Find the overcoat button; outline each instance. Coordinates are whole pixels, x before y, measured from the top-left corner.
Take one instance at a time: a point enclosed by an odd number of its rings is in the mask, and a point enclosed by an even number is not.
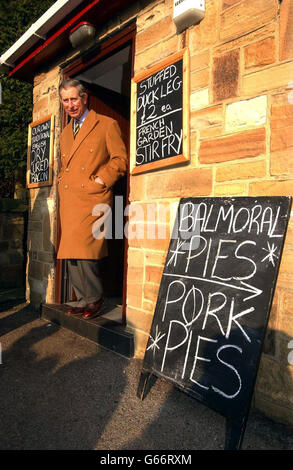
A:
[[[67,171],[68,173],[69,169],[67,167],[65,171]]]
[[[81,184],[81,187],[84,188],[84,184]]]
[[[65,185],[65,189],[68,189],[68,185]]]
[[[88,150],[92,153],[93,151],[93,149]]]
[[[85,167],[81,167],[82,170],[85,170]]]

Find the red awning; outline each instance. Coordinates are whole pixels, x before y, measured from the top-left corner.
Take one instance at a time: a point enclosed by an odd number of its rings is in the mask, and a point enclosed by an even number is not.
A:
[[[93,0],[88,2],[84,2],[69,15],[60,22],[51,28],[45,40],[41,40],[32,48],[26,51],[9,72],[9,76],[25,81],[32,82],[35,74],[44,66],[47,66],[58,58],[65,57],[72,49],[69,37],[70,32],[76,25],[82,21],[86,21],[91,23],[98,29],[119,12],[136,1],[136,0],[100,0]]]

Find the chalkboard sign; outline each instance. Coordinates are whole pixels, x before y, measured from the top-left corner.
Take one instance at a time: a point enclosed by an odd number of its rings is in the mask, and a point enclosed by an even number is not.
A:
[[[134,77],[132,81],[132,103],[133,107],[131,115],[131,173],[136,174],[189,161],[189,61],[188,50],[184,49],[148,70],[141,73]]]
[[[224,416],[233,424],[233,439],[236,447],[240,445],[245,423],[249,409],[271,305],[290,211],[291,199],[287,197],[241,197],[237,198],[183,198],[180,202],[165,264],[152,325],[144,359],[138,394],[141,398],[151,374],[167,379],[192,396]]]
[[[32,188],[51,185],[52,183],[53,149],[54,131],[54,116],[50,115],[39,120],[29,124],[28,139],[27,168],[27,187]]]

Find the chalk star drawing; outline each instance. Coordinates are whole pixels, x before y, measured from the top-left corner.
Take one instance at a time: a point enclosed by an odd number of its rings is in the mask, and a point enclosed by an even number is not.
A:
[[[158,342],[167,334],[161,334],[161,332],[158,332],[158,325],[156,325],[156,329],[155,340],[150,334],[150,338],[152,342],[152,343],[146,350],[153,349],[153,353],[155,354],[155,350],[158,349],[159,351],[160,347],[158,346]]]
[[[275,258],[279,258],[278,257],[275,253],[278,247],[274,245],[274,242],[271,247],[269,242],[267,242],[268,249],[264,248],[261,248],[265,251],[269,253],[260,261],[263,262],[267,259],[271,262],[274,267],[275,265],[274,260],[274,256]]]

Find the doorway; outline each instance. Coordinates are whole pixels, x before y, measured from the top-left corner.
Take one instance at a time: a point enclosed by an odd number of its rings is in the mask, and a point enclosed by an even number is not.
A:
[[[132,27],[105,42],[96,54],[87,59],[78,60],[65,69],[64,76],[80,80],[88,91],[89,101],[88,99],[89,108],[100,114],[106,115],[116,120],[120,127],[123,139],[129,156],[130,138],[130,114],[131,80],[133,72],[133,47],[136,28]],[[112,304],[117,318],[117,305],[121,306],[120,313],[122,325],[126,323],[126,306],[127,240],[124,236],[124,229],[125,225],[124,210],[128,202],[129,173],[116,183],[113,189],[112,238],[107,240],[109,256],[101,261],[101,265],[105,295],[110,306]],[[72,296],[72,288],[69,283],[66,273],[66,269],[63,265],[61,280],[61,303],[68,301]]]

